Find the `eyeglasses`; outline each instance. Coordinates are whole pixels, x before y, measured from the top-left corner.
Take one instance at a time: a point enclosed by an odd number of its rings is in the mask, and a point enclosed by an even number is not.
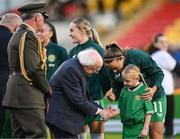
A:
[[[98,74],[101,68],[102,67],[98,68],[94,67],[96,66],[92,66],[88,67],[95,73]]]

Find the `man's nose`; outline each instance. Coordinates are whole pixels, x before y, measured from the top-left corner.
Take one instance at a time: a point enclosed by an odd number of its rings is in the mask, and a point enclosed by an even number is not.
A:
[[[69,32],[69,36],[72,36],[72,34],[73,33]]]

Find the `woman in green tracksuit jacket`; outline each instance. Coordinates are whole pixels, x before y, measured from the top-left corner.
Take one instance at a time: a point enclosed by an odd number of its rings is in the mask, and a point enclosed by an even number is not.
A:
[[[68,55],[67,51],[64,47],[57,45],[59,44],[53,43],[51,40],[47,46],[47,61],[46,59],[47,67],[47,72],[46,76],[49,81],[51,77],[56,70],[64,61],[68,59]]]
[[[40,38],[41,42],[44,48],[45,46],[47,50],[46,53],[46,57],[47,71],[46,76],[48,80],[49,80],[58,67],[66,60],[68,59],[68,55],[67,50],[63,47],[58,45],[57,42],[56,32],[54,27],[49,21],[45,20],[45,24],[43,25],[41,29],[38,33],[38,35]]]
[[[75,57],[81,51],[88,48],[93,48],[98,51],[99,54],[104,58],[105,52],[99,40],[97,32],[92,27],[88,20],[87,20],[83,18],[79,18],[73,20],[70,25],[70,34],[69,34],[72,39],[73,43],[77,43],[78,45],[74,47],[74,48],[70,50],[69,55],[70,58]],[[110,86],[109,70],[105,67],[103,66],[99,72],[98,74],[95,74],[90,77],[87,78],[87,89],[89,90],[91,98],[98,103],[103,107],[102,100],[104,97],[105,93],[109,90],[111,85]],[[95,118],[87,117],[86,122],[89,126],[92,138],[98,138],[103,139],[104,137],[104,124],[103,119],[99,116]],[[85,133],[82,133],[81,136],[85,136]]]
[[[164,75],[161,69],[157,66],[156,62],[152,59],[150,55],[144,52],[139,50],[131,49],[123,50],[119,45],[115,43],[112,43],[106,46],[105,62],[107,66],[112,70],[111,75],[112,82],[113,86],[113,93],[115,93],[108,96],[110,99],[114,99],[119,97],[119,93],[123,87],[123,82],[121,74],[123,68],[127,66],[129,64],[133,64],[137,66],[140,70],[148,86],[148,88],[144,91],[147,91],[147,93],[142,95],[140,97],[146,100],[152,100],[152,101],[154,108],[154,113],[152,116],[150,126],[150,138],[155,138],[162,139],[163,135],[164,121],[166,113],[166,98],[164,90],[161,84],[164,77]]]

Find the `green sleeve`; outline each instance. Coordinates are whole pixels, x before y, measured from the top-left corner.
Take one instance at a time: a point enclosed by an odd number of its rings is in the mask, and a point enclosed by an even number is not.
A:
[[[159,89],[161,86],[161,84],[163,80],[164,76],[163,72],[158,66],[154,60],[152,59],[150,55],[147,55],[147,61],[144,57],[144,59],[142,58],[143,63],[143,67],[145,71],[147,71],[150,76],[151,77],[153,82],[152,84],[154,87],[154,85],[158,87]]]
[[[145,110],[146,114],[154,113],[153,105],[151,101],[144,101],[145,103]]]
[[[100,74],[100,78],[102,89],[102,90],[104,94],[104,96],[107,92],[108,91],[111,89],[111,83],[110,72],[109,68],[107,68],[104,64],[103,67],[101,69]],[[97,45],[96,49],[101,56],[103,59],[105,55],[105,52],[103,48],[99,45],[97,43]]]
[[[163,80],[164,76],[163,72],[158,66],[154,60],[152,59],[150,55],[142,51],[138,51],[136,52],[130,57],[133,62],[136,65],[140,68],[141,72],[142,73],[144,77],[147,82],[147,84],[151,86],[151,87],[155,85],[156,86],[159,88],[161,87],[161,84]]]
[[[72,48],[69,52],[68,58],[72,58],[73,54],[73,50]]]
[[[120,95],[121,89],[122,89],[124,85],[123,82],[118,83],[117,81],[113,80],[113,84],[112,82],[113,86],[113,92],[115,95],[116,97],[116,99],[117,101]]]
[[[96,50],[98,51],[98,52],[102,57],[103,59],[105,55],[105,51],[99,44]]]
[[[100,77],[102,89],[104,96],[107,92],[108,91],[111,89],[111,82],[110,75],[110,71],[107,67],[103,65],[103,66],[100,72]]]
[[[116,75],[115,74],[113,71],[110,71],[111,81],[112,86],[113,90],[114,95],[115,93],[116,99],[117,100],[118,100],[122,89],[124,86],[122,78],[120,77],[116,79],[115,78]]]
[[[61,52],[60,50],[61,56],[61,64],[66,60],[68,59],[68,54],[67,50],[63,47],[61,47]]]

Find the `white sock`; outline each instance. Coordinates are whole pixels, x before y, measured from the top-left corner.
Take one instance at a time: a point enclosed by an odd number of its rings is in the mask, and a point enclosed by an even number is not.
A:
[[[91,134],[91,139],[104,139],[104,133],[100,133],[102,134]]]
[[[87,139],[87,133],[85,132],[79,134],[79,139]]]

